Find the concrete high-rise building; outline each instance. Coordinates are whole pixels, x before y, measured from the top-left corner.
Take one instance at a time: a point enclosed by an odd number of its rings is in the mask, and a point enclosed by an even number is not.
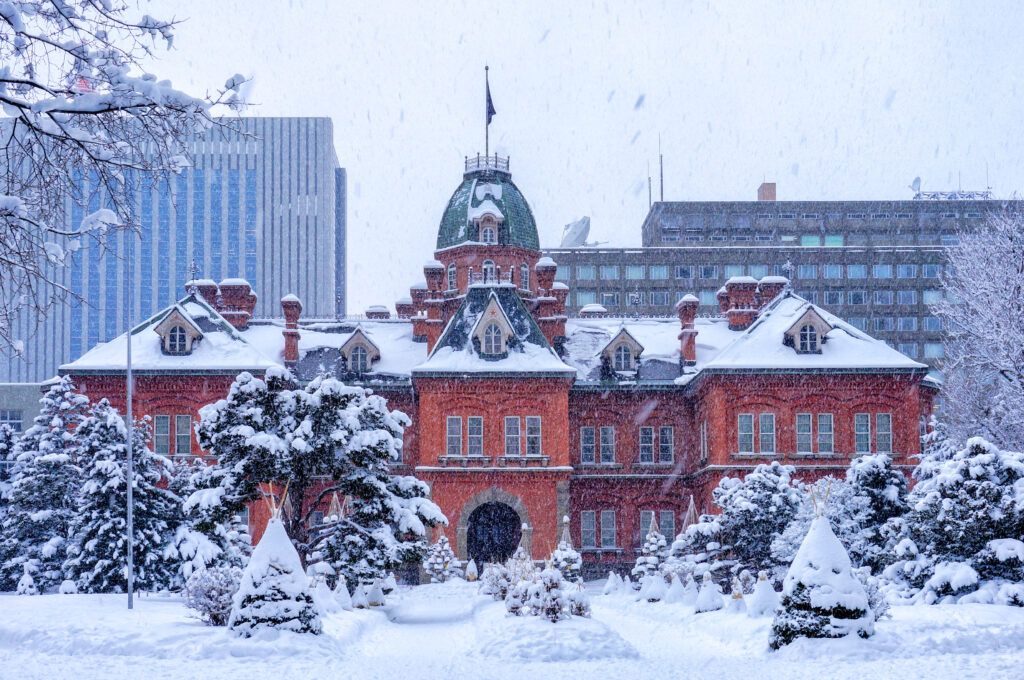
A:
[[[190,143],[192,167],[166,181],[152,176],[129,176],[125,179],[133,196],[131,203],[141,233],[134,236],[131,321],[136,324],[183,295],[186,281],[195,278],[248,280],[261,295],[254,314],[270,317],[280,310],[279,299],[290,292],[301,297],[307,316],[331,318],[345,314],[346,172],[340,167],[334,147],[332,121],[328,118],[253,117],[227,120],[230,129],[218,128]],[[126,233],[107,238],[103,249],[86,239],[68,266],[58,272],[58,280],[82,300],[54,307],[45,319],[21,318],[15,335],[25,341],[24,356],[0,359],[0,383],[37,383],[54,376],[58,365],[72,361],[98,342],[108,341],[124,331]],[[102,207],[103,198],[97,192],[84,208],[69,203],[68,225],[77,226],[86,214]],[[89,195],[89,178],[82,177],[84,191]],[[0,390],[0,410],[4,405],[5,388]]]

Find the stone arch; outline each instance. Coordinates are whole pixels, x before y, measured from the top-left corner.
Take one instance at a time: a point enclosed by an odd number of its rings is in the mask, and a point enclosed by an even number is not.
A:
[[[502,503],[512,508],[519,517],[521,525],[527,526],[522,531],[522,543],[532,556],[532,545],[533,525],[530,521],[529,514],[525,505],[519,497],[495,486],[489,488],[474,495],[464,504],[459,516],[456,532],[456,551],[458,558],[464,561],[468,559],[468,543],[467,539],[469,519],[474,510],[487,503],[494,502]]]

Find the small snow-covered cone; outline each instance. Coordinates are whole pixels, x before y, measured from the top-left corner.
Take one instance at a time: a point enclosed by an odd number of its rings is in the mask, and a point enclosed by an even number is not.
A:
[[[610,571],[606,582],[602,590],[602,594],[606,596],[617,592],[619,585],[614,571]]]
[[[339,575],[337,583],[334,592],[334,598],[340,610],[347,611],[351,611],[353,608],[352,598],[348,590],[344,576]]]
[[[663,600],[667,594],[668,586],[663,577],[659,572],[655,572],[649,575],[645,598],[647,602],[658,602]]]
[[[650,585],[651,577],[647,574],[638,577],[639,590],[634,593],[633,601],[641,601],[646,599],[647,591]]]
[[[383,606],[385,603],[385,598],[380,580],[378,578],[369,589],[367,593],[367,599],[368,603],[371,607],[376,606]]]
[[[23,566],[23,574],[17,585],[16,593],[19,595],[38,595],[39,593],[32,577],[29,571],[29,566],[27,562]]]
[[[313,589],[313,597],[321,614],[336,613],[339,608],[333,593],[324,580],[318,578]]]
[[[620,592],[626,594],[630,594],[634,591],[634,586],[631,580],[630,576],[623,577],[620,587]]]
[[[675,575],[671,575],[671,582],[662,601],[668,604],[675,604],[683,602],[685,595],[685,591],[681,581]]]
[[[687,574],[685,581],[685,584],[683,588],[683,595],[681,603],[688,606],[695,606],[698,595],[698,589],[696,583],[691,575]]]
[[[743,595],[742,586],[738,577],[733,577],[731,595],[727,604],[727,611],[731,613],[741,614],[746,613],[746,606]]]
[[[351,598],[351,603],[355,609],[367,609],[370,607],[368,599],[368,587],[364,585],[357,585],[355,588]]]
[[[59,594],[77,594],[78,592],[77,585],[73,580],[69,579],[65,579],[61,584],[59,588]]]
[[[387,595],[397,589],[397,582],[395,578],[394,574],[389,572],[387,576],[384,580],[381,585],[384,595]]]
[[[465,579],[470,582],[478,581],[479,576],[478,569],[475,560],[471,559],[468,563],[465,570]]]
[[[767,578],[767,571],[760,571],[752,593],[747,599],[747,614],[752,618],[770,615],[774,615],[779,603],[779,597],[771,583]]]
[[[724,600],[719,586],[712,581],[710,572],[705,572],[702,585],[696,599],[695,607],[697,613],[701,613],[719,610],[725,606]]]

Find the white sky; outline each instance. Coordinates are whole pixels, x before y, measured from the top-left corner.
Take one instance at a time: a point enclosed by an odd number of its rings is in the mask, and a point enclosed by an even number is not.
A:
[[[463,156],[483,151],[483,64],[489,62],[496,115],[491,127],[491,149],[511,156],[513,177],[534,209],[543,247],[557,246],[563,225],[583,215],[592,216],[591,238],[625,246],[640,244],[640,226],[647,211],[647,168],[650,161],[656,200],[658,133],[663,137],[666,200],[752,200],[761,180],[777,181],[779,200],[908,198],[910,181],[919,174],[926,189],[984,188],[987,176],[997,197],[1008,197],[1024,187],[1024,126],[1024,13],[1015,2],[850,2],[840,9],[807,9],[809,3],[725,2],[402,2],[227,0],[158,0],[145,10],[159,17],[190,18],[179,28],[175,47],[153,70],[194,94],[218,87],[235,71],[254,76],[252,115],[331,116],[339,160],[349,176],[348,249],[350,314],[409,295],[408,286],[422,280],[422,263],[431,258],[441,212],[461,177]]]

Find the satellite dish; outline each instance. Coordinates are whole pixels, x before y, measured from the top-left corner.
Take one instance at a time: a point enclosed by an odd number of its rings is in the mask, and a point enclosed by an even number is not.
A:
[[[579,247],[584,245],[590,229],[590,220],[589,216],[584,216],[578,220],[570,223],[564,227],[560,247],[565,248]]]
[[[919,177],[915,177],[912,183],[909,188],[911,188],[914,192],[916,194],[920,192],[921,182],[921,178]]]

